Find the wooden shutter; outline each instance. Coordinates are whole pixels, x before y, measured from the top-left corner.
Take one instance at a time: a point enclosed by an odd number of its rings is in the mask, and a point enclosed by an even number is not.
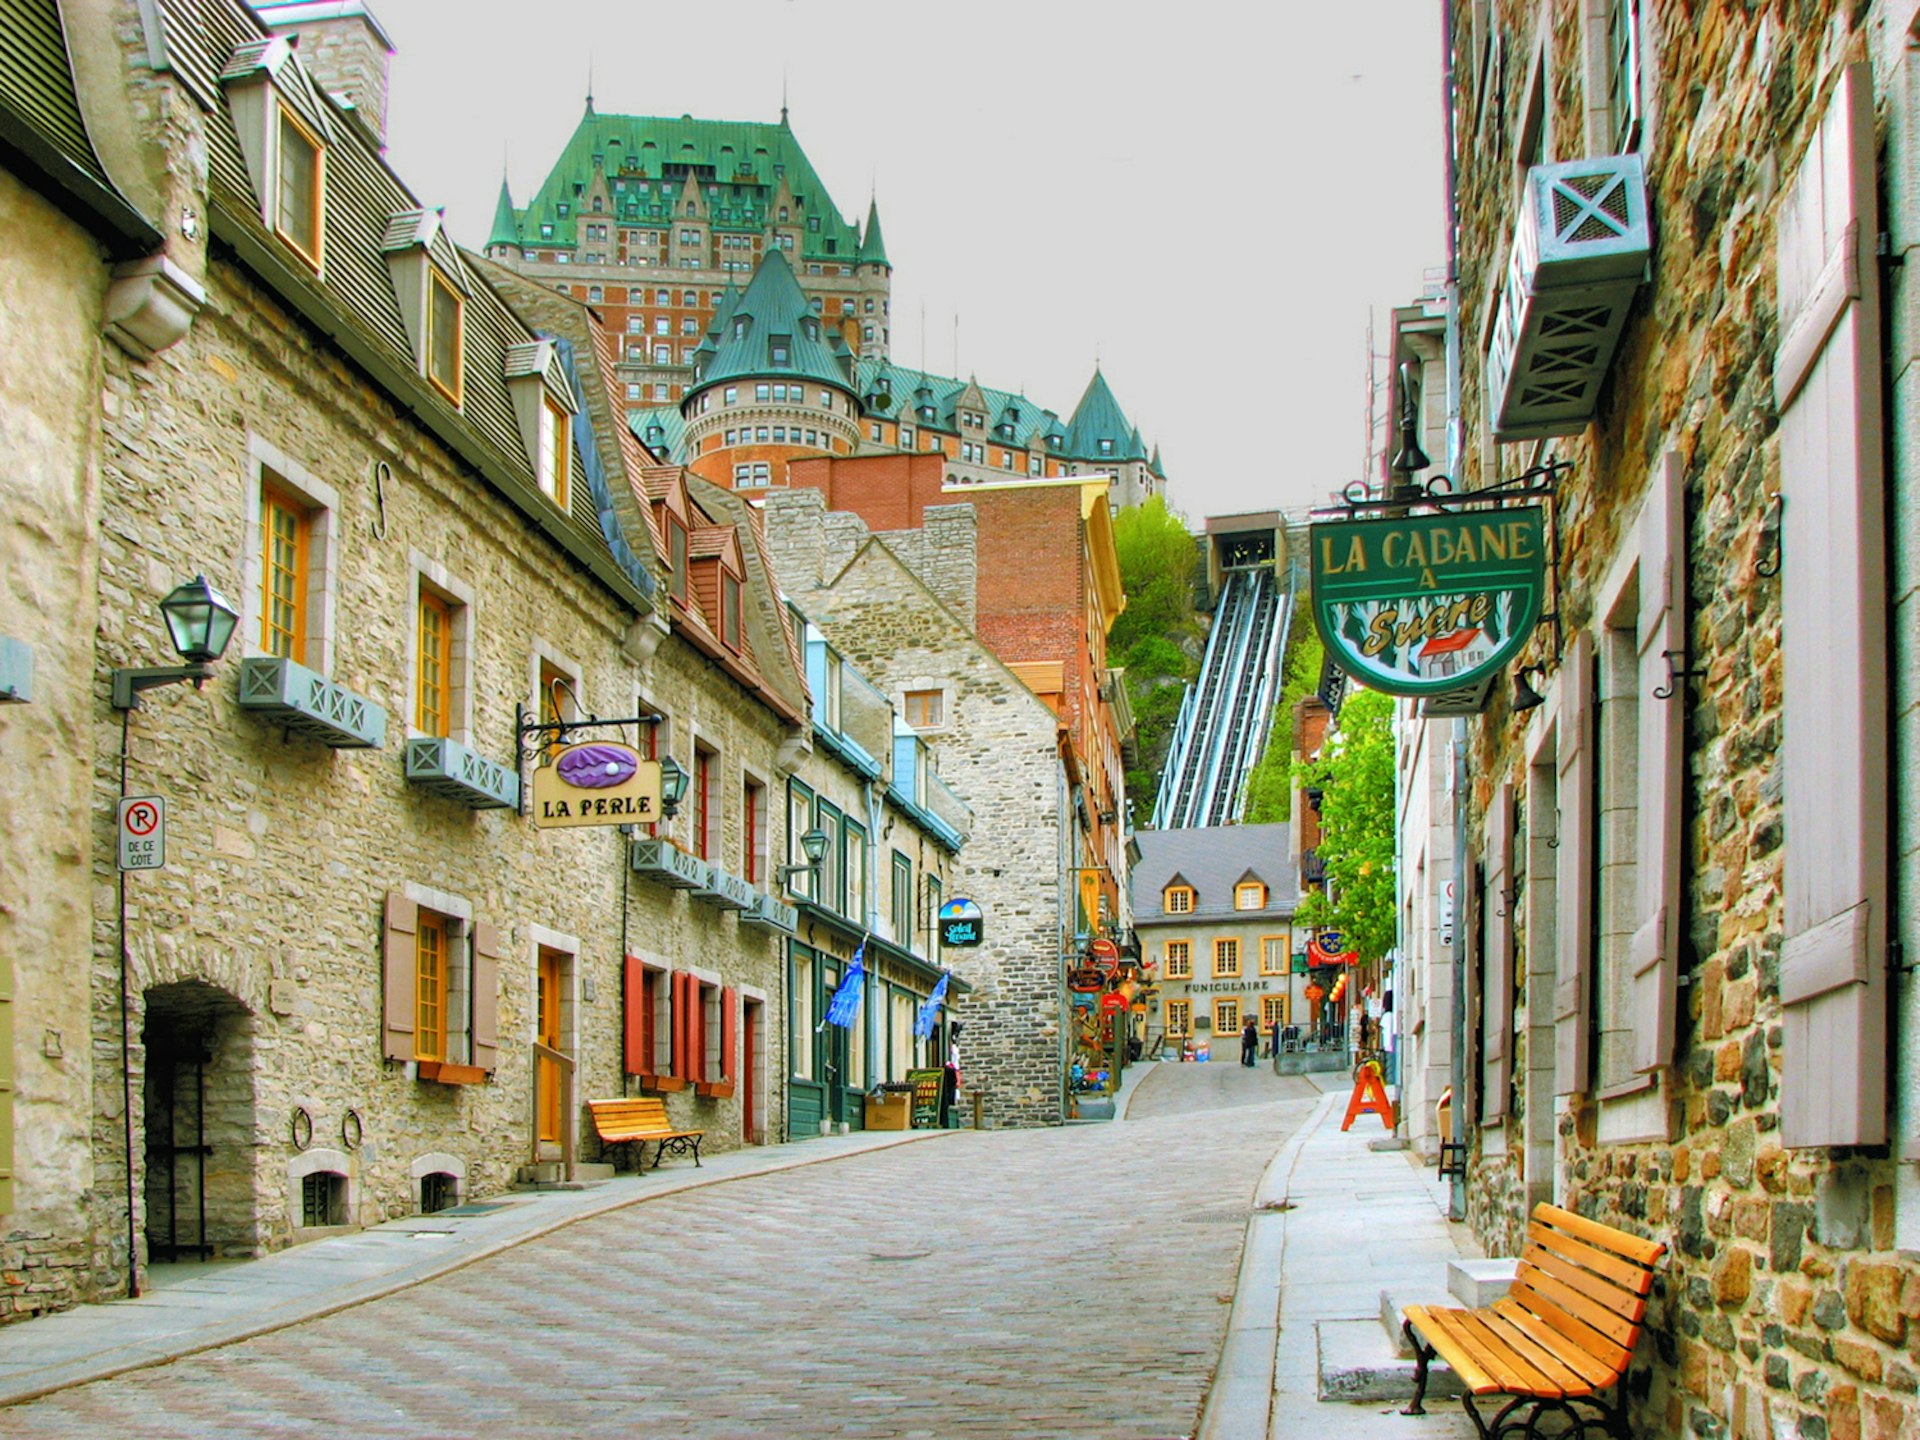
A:
[[[686,1061],[687,983],[690,977],[684,972],[674,971],[671,976],[670,1005],[670,1074],[684,1078],[689,1074]]]
[[[489,1072],[498,1066],[498,1008],[500,977],[501,941],[498,927],[479,920],[472,927],[471,981],[472,999],[472,1064]]]
[[[651,1073],[653,1057],[647,1044],[648,1029],[647,1016],[648,997],[646,991],[644,967],[636,956],[628,955],[624,959],[623,978],[623,1068],[627,1074]]]
[[[1513,908],[1514,786],[1505,781],[1495,789],[1487,821],[1487,883],[1485,903],[1486,980],[1483,995],[1483,1118],[1492,1123],[1507,1115],[1512,1057],[1514,926]]]
[[[1585,1090],[1589,1072],[1589,987],[1594,865],[1593,644],[1589,632],[1579,631],[1568,644],[1562,669],[1556,730],[1560,843],[1556,884],[1557,958],[1554,1005],[1555,1033],[1555,1093],[1562,1096]]]
[[[728,1082],[735,1078],[737,1068],[735,1052],[737,1040],[737,995],[732,987],[721,987],[721,1035],[720,1078]]]
[[[399,891],[390,891],[386,896],[383,942],[383,1054],[388,1059],[410,1061],[415,1058],[418,904]]]
[[[1654,1073],[1672,1062],[1675,1046],[1682,903],[1681,884],[1684,711],[1689,699],[1686,680],[1672,678],[1665,652],[1675,652],[1676,668],[1689,668],[1687,650],[1684,479],[1679,457],[1668,451],[1656,465],[1639,519],[1638,656],[1637,852],[1636,929],[1629,946],[1633,1018],[1633,1068],[1640,1073]],[[1661,688],[1670,692],[1664,701],[1653,696]]]
[[[1780,1108],[1782,1141],[1790,1147],[1883,1143],[1887,1134],[1888,671],[1880,332],[1876,239],[1874,122],[1869,67],[1863,62],[1848,67],[1780,209],[1777,240],[1780,345],[1774,362],[1782,495],[1784,941],[1780,977],[1783,1024]]]
[[[1462,946],[1466,962],[1460,967],[1462,1015],[1464,1019],[1456,1032],[1453,1016],[1448,1016],[1446,1033],[1462,1046],[1461,1069],[1464,1093],[1455,1097],[1453,1111],[1456,1140],[1463,1136],[1466,1122],[1479,1114],[1480,1003],[1484,949],[1479,892],[1483,869],[1478,858],[1469,852],[1465,869],[1465,893],[1458,904],[1456,943]],[[1450,954],[1445,963],[1453,963]]]

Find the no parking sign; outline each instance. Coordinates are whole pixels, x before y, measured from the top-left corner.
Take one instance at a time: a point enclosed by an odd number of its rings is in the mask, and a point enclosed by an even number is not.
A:
[[[165,867],[165,825],[166,803],[163,795],[123,797],[118,806],[119,870],[155,870]]]

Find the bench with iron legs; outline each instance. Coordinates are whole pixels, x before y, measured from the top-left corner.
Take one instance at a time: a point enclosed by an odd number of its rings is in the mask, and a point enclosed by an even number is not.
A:
[[[1654,1269],[1667,1247],[1544,1203],[1533,1212],[1515,1281],[1507,1296],[1479,1310],[1415,1305],[1404,1312],[1403,1329],[1417,1357],[1415,1396],[1405,1414],[1422,1415],[1430,1361],[1439,1357],[1453,1370],[1464,1388],[1463,1403],[1482,1440],[1537,1440],[1543,1420],[1555,1415],[1565,1422],[1564,1434],[1584,1440],[1588,1430],[1630,1440],[1620,1388],[1643,1324]],[[1490,1419],[1483,1417],[1472,1401],[1487,1394],[1511,1397]]]
[[[654,1170],[668,1153],[691,1154],[697,1167],[701,1164],[699,1150],[705,1130],[685,1130],[674,1127],[668,1119],[663,1101],[657,1097],[642,1096],[587,1101],[597,1134],[604,1146],[635,1144],[635,1170],[645,1169],[645,1148],[648,1140],[655,1144]]]

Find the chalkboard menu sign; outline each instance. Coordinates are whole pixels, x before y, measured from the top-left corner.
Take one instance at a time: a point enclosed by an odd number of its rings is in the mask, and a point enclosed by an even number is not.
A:
[[[914,1086],[913,1097],[912,1128],[938,1128],[940,1095],[945,1071],[941,1069],[908,1070],[905,1078]]]

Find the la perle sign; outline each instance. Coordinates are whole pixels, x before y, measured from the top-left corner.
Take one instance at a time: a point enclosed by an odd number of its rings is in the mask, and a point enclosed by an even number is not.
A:
[[[1517,655],[1540,617],[1544,589],[1545,553],[1543,511],[1538,506],[1472,513],[1327,522],[1311,527],[1311,588],[1315,622],[1335,664],[1369,688],[1391,695],[1421,697],[1462,688],[1500,669]]]
[[[533,774],[531,817],[538,828],[548,828],[654,822],[660,819],[661,776],[658,762],[646,760],[633,747],[617,742],[598,741],[561,748]]]

